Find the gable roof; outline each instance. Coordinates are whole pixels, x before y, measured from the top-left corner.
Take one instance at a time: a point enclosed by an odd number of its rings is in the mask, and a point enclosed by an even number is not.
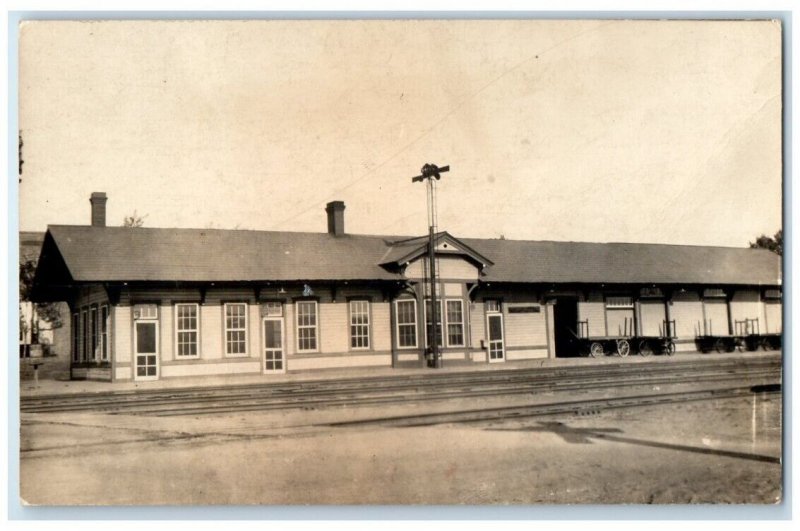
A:
[[[380,262],[382,264],[393,264],[402,265],[428,254],[429,236],[424,236],[400,240],[392,241],[391,246]],[[482,267],[494,264],[490,259],[482,255],[466,244],[464,240],[457,239],[445,231],[434,234],[434,245],[437,250],[437,254],[445,255],[449,254],[463,256]],[[447,250],[448,245],[452,248]]]
[[[59,269],[74,282],[191,281],[215,282],[238,281],[402,280],[400,269],[388,266],[424,255],[426,238],[393,238],[379,236],[237,230],[139,228],[75,226],[50,226],[44,243],[40,269]],[[480,280],[488,282],[548,283],[609,283],[720,284],[777,286],[781,284],[781,258],[771,252],[758,249],[619,243],[548,242],[489,239],[457,239],[446,233],[439,233],[439,239],[453,242],[465,254],[485,260],[488,266]],[[63,276],[43,273],[42,279]]]

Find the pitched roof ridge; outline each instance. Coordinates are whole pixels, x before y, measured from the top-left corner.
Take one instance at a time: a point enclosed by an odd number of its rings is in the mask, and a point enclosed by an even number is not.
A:
[[[654,242],[628,242],[614,241],[608,242],[572,240],[542,240],[499,238],[457,237],[446,231],[440,231],[434,234],[436,241],[446,236],[465,242],[473,241],[478,242],[501,242],[553,244],[609,245],[618,246],[647,246],[719,249],[769,251],[765,249],[752,248],[748,246],[739,247],[722,245],[689,244]],[[87,225],[51,224],[47,228],[77,228],[99,230],[124,230],[169,231],[214,232],[231,232],[271,234],[304,235],[327,236],[328,232],[296,231],[286,231],[244,228],[231,228],[171,227],[130,227],[116,226],[94,227]],[[387,246],[395,246],[412,245],[427,240],[428,235],[412,236],[382,235],[374,234],[347,233],[335,238],[349,237],[360,238],[383,239]],[[19,231],[24,232],[35,233],[38,231]]]

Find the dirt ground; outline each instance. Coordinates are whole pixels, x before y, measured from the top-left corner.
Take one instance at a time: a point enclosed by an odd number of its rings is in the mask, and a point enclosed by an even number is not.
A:
[[[79,504],[275,504],[566,504],[777,503],[781,498],[781,396],[760,394],[751,397],[607,411],[588,415],[569,415],[477,424],[457,424],[410,428],[370,426],[333,428],[328,422],[409,412],[409,406],[393,408],[334,408],[318,411],[292,411],[196,417],[157,418],[129,415],[65,414],[27,414],[22,416],[21,447],[21,494],[26,503],[50,505]],[[457,409],[476,404],[448,404]]]

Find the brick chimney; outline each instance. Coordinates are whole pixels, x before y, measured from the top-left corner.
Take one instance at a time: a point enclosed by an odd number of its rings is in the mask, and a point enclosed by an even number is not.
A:
[[[339,236],[344,235],[344,215],[345,205],[343,201],[332,201],[327,204],[326,208],[328,225],[328,233],[335,236]]]
[[[106,227],[106,207],[107,197],[104,192],[93,192],[90,197],[91,209],[91,225],[97,227]]]

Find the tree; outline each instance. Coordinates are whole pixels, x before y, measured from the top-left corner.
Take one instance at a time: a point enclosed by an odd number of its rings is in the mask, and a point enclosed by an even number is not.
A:
[[[20,266],[19,279],[20,301],[30,301],[30,297],[33,286],[33,281],[37,266],[37,259],[33,258],[28,258]],[[56,303],[48,302],[44,303],[34,303],[35,314],[42,320],[48,323],[52,329],[59,328],[63,326],[61,315]],[[26,323],[26,330],[28,326],[36,327],[36,322],[30,324]]]
[[[148,215],[140,216],[138,215],[136,210],[129,216],[125,216],[122,227],[126,227],[135,228],[142,227],[144,224],[144,220]]]
[[[769,250],[777,254],[782,256],[783,245],[782,228],[776,232],[774,236],[770,237],[763,234],[757,238],[755,242],[750,242],[750,248],[761,248]]]

